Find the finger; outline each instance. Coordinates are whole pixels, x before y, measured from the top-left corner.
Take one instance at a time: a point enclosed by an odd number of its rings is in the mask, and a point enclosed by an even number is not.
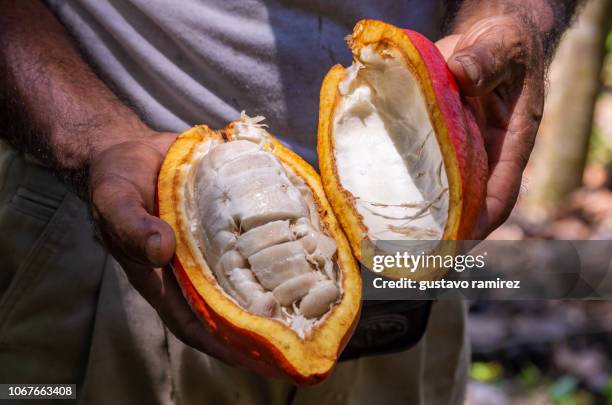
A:
[[[522,173],[522,169],[513,161],[499,161],[491,173],[487,186],[487,195],[485,201],[485,206],[480,216],[479,221],[474,232],[474,239],[481,240],[485,238],[495,229],[506,221],[511,213],[519,194],[522,176],[515,173]]]
[[[490,175],[487,185],[487,195],[484,211],[477,232],[479,236],[484,237],[506,220],[510,214],[518,198],[521,185],[522,173],[526,166],[534,144],[542,114],[544,93],[542,84],[537,85],[528,79],[524,84],[510,118],[507,128],[490,128],[486,140],[486,147],[489,160]]]
[[[487,94],[503,82],[510,80],[516,72],[524,67],[524,56],[529,53],[524,48],[530,45],[527,39],[531,37],[525,34],[521,28],[509,17],[496,17],[487,19],[475,24],[458,42],[448,62],[449,67],[457,80],[464,94],[471,96],[477,96]]]
[[[91,175],[91,198],[94,215],[110,248],[114,254],[117,249],[133,261],[151,266],[163,266],[171,259],[175,246],[174,233],[168,224],[153,215],[155,192],[158,172],[166,149],[173,137],[169,136],[152,137],[150,143],[139,142],[127,142],[108,149],[95,160],[90,171]]]
[[[435,43],[436,46],[442,55],[445,60],[448,60],[452,55],[454,51],[455,47],[457,43],[460,39],[462,35],[456,34],[452,34],[454,35],[449,35],[442,38]]]
[[[149,214],[145,208],[145,204],[138,188],[129,180],[116,174],[108,174],[97,181],[92,192],[93,211],[98,223],[100,224],[110,246],[111,250],[118,249],[128,258],[133,261],[151,266],[162,266],[168,263],[174,254],[175,244],[174,232],[168,224],[162,220]]]

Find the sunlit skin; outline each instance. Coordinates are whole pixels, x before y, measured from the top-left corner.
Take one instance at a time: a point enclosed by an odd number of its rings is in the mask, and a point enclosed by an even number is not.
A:
[[[506,219],[515,203],[520,189],[522,173],[532,149],[542,113],[545,87],[543,47],[537,35],[522,25],[522,20],[515,15],[485,18],[475,22],[464,33],[449,35],[436,43],[444,56],[462,91],[476,111],[487,151],[489,167],[489,176],[485,206],[474,234],[473,239],[482,239]]]

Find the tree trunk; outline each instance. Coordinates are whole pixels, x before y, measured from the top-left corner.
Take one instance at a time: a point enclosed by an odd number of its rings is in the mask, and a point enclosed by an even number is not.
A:
[[[521,208],[521,213],[532,219],[540,220],[546,218],[558,208],[566,196],[581,185],[591,131],[594,105],[600,86],[600,74],[604,53],[604,44],[607,31],[610,6],[609,0],[591,0],[586,6],[572,28],[568,30],[559,47],[550,69],[550,82],[543,117],[529,170],[529,176],[526,184],[527,192]]]

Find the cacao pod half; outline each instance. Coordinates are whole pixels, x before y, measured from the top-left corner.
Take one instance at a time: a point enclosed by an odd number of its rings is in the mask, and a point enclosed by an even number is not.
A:
[[[205,126],[197,126],[179,136],[165,158],[158,180],[158,213],[175,231],[177,243],[173,269],[187,301],[204,324],[225,342],[253,359],[256,368],[268,375],[288,378],[299,384],[316,383],[329,374],[355,326],[360,308],[361,282],[359,270],[348,243],[324,194],[319,176],[312,167],[266,132],[257,118],[243,116],[241,121],[230,124],[224,131],[216,132]]]
[[[483,141],[472,111],[462,99],[457,85],[443,57],[432,42],[414,31],[404,30],[380,21],[361,20],[347,41],[354,55],[354,63],[348,69],[336,64],[328,73],[321,88],[318,137],[319,166],[325,192],[347,236],[355,255],[367,267],[371,266],[371,255],[379,250],[374,245],[376,241],[428,241],[469,239],[484,202],[488,169]],[[412,273],[412,278],[440,278],[447,271],[434,268]],[[430,252],[454,254],[455,244],[429,243]],[[405,269],[388,268],[383,274],[390,277],[406,276]]]

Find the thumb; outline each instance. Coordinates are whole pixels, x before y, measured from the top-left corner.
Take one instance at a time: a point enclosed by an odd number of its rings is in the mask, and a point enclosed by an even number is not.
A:
[[[129,182],[119,179],[98,184],[93,194],[94,206],[94,216],[101,229],[105,239],[111,250],[118,251],[126,258],[138,263],[157,267],[166,265],[172,258],[175,247],[175,238],[173,230],[166,222],[150,214],[146,211],[138,193]]]
[[[521,39],[520,29],[512,19],[504,17],[497,17],[484,20],[473,25],[462,37],[458,42],[448,62],[449,67],[457,80],[464,94],[471,96],[481,96],[489,93],[502,83],[511,79],[515,69],[524,67],[522,57],[525,53],[524,48],[525,44]]]

